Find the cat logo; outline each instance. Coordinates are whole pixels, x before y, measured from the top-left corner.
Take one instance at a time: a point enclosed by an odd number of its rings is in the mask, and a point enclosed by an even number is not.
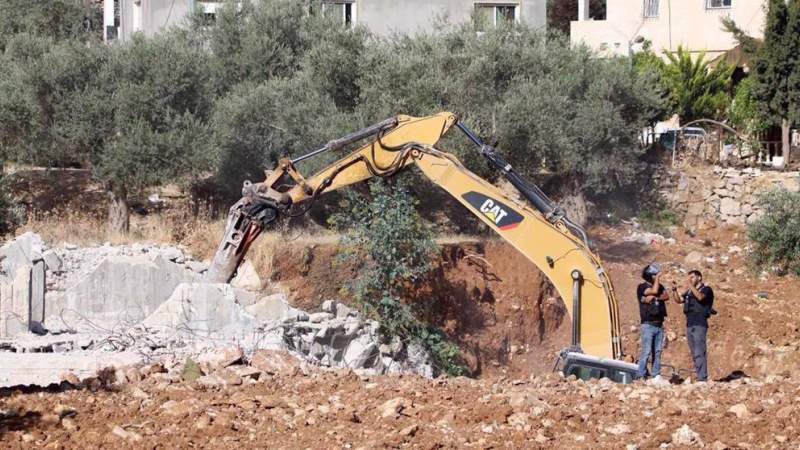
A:
[[[517,227],[524,217],[501,202],[474,191],[470,191],[462,196],[468,204],[480,212],[497,226],[501,230],[509,230]]]

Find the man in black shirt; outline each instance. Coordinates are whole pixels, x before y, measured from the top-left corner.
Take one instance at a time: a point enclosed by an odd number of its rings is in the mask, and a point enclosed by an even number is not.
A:
[[[660,280],[661,275],[658,265],[650,264],[643,269],[642,277],[645,281],[637,287],[637,297],[639,306],[641,323],[640,332],[640,340],[641,348],[638,366],[638,375],[641,379],[647,375],[647,361],[652,351],[653,361],[651,375],[656,376],[660,374],[661,359],[664,337],[663,323],[667,313],[665,303],[669,296]]]
[[[696,269],[689,272],[687,289],[678,301],[683,304],[684,314],[686,315],[687,327],[686,335],[696,374],[696,381],[707,381],[707,347],[706,342],[708,327],[708,318],[717,312],[713,310],[714,293],[711,287],[704,284],[701,272]]]

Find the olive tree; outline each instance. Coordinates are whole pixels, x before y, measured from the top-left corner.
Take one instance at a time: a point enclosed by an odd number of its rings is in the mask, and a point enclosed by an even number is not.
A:
[[[95,90],[87,95],[85,115],[96,127],[100,134],[89,154],[94,175],[104,183],[109,197],[109,223],[113,231],[126,232],[129,224],[128,196],[147,187],[195,179],[212,167],[216,160],[216,153],[212,144],[212,133],[206,121],[211,109],[213,99],[207,63],[207,52],[193,46],[179,35],[163,34],[149,39],[137,34],[130,43],[111,47],[107,63],[102,67]]]
[[[517,27],[513,33],[500,29],[476,35],[469,26],[455,26],[439,34],[394,38],[381,41],[368,50],[362,62],[372,70],[364,70],[360,88],[362,114],[375,119],[392,111],[421,115],[445,109],[455,112],[490,143],[497,143],[500,150],[529,178],[537,179],[542,172],[551,172],[576,182],[577,189],[589,193],[602,193],[630,182],[641,166],[639,158],[644,152],[638,141],[639,131],[663,113],[664,99],[650,76],[636,71],[626,59],[595,59],[587,48],[571,47],[565,38],[551,37],[524,27]],[[456,153],[474,170],[481,170],[473,148],[455,145],[448,148]]]

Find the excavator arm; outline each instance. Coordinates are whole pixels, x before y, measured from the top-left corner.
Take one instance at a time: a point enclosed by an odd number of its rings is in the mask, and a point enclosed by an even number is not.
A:
[[[282,215],[304,214],[321,194],[374,177],[392,176],[408,165],[416,165],[427,178],[444,189],[537,266],[550,280],[564,301],[573,326],[570,353],[584,352],[600,361],[608,358],[619,359],[622,355],[619,333],[618,308],[612,285],[597,255],[590,249],[584,231],[572,222],[534,185],[528,183],[491,147],[484,144],[452,114],[446,112],[422,118],[399,116],[347,136],[297,159],[280,161],[276,169],[268,172],[265,182],[254,184],[245,181],[242,199],[231,208],[225,235],[205,279],[212,282],[226,282],[231,279],[250,245],[263,229]],[[433,147],[452,126],[460,128],[479,148],[484,157],[516,187],[525,200],[510,198],[496,187],[465,168],[456,157]],[[296,170],[295,163],[317,154],[346,146],[368,138],[368,143],[306,179]],[[290,181],[288,188],[279,188]]]

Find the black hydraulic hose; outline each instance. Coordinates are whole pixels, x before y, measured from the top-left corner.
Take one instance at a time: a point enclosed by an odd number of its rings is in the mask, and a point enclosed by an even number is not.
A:
[[[480,148],[481,153],[487,160],[490,164],[500,171],[511,184],[538,210],[546,217],[550,217],[556,210],[551,200],[536,186],[530,184],[516,172],[512,166],[492,147],[486,144],[464,124],[459,122],[456,125],[474,144]]]

